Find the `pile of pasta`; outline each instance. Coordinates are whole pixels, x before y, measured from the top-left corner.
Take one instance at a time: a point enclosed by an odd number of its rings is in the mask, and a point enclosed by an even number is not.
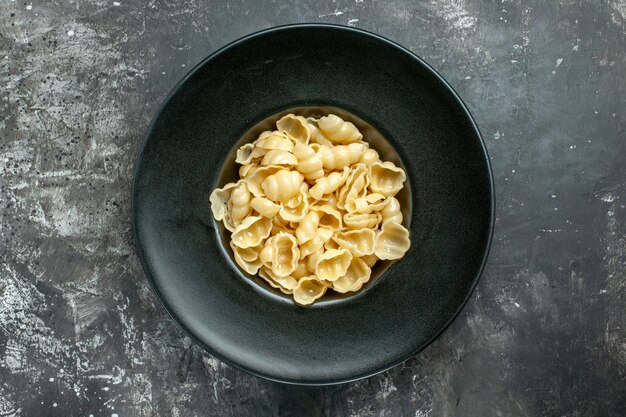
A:
[[[210,195],[211,208],[215,219],[222,222],[231,235],[230,246],[237,264],[248,274],[260,276],[273,287],[292,296],[297,304],[306,305],[313,303],[329,289],[342,293],[358,291],[370,279],[372,266],[379,260],[400,259],[410,247],[409,231],[402,225],[401,205],[395,196],[402,188],[407,176],[402,169],[389,161],[383,162],[376,151],[370,148],[360,132],[354,125],[333,114],[318,119],[289,114],[277,121],[275,131],[265,131],[253,142],[239,147],[236,156],[240,180],[216,189]]]

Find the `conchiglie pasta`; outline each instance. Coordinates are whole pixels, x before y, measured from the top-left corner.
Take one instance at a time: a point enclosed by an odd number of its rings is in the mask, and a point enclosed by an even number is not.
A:
[[[326,116],[319,119],[318,124],[319,129],[324,133],[327,138],[336,143],[350,143],[360,141],[363,136],[355,126],[351,122],[347,122],[338,116],[332,114],[327,116]]]
[[[398,223],[389,222],[382,225],[381,229],[377,234],[374,254],[380,259],[387,260],[400,259],[410,247],[409,233],[407,229]]]
[[[406,175],[403,169],[388,161],[381,161],[379,153],[372,148],[355,125],[335,115],[307,118],[290,112],[276,122],[276,130],[265,130],[253,141],[236,149],[235,163],[239,164],[239,179],[212,191],[209,198],[212,213],[215,219],[222,222],[230,237],[229,244],[235,264],[247,274],[257,275],[273,288],[291,297],[300,306],[309,306],[329,291],[344,294],[358,291],[372,278],[372,270],[378,261],[400,259],[410,248],[409,231],[404,227],[401,202],[394,196],[404,187]]]

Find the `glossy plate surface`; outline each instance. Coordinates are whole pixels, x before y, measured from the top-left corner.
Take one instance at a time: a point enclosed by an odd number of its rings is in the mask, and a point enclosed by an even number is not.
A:
[[[172,317],[195,341],[223,361],[258,376],[289,383],[326,384],[343,382],[369,376],[405,361],[429,344],[451,323],[470,296],[482,272],[491,241],[494,212],[493,186],[487,154],[478,130],[465,106],[446,82],[423,61],[399,45],[373,34],[348,27],[309,24],[279,27],[252,34],[229,45],[204,60],[177,85],[153,120],[137,163],[133,195],[133,214],[137,249],[150,284]],[[277,112],[298,106],[335,106],[353,113],[379,130],[391,142],[404,164],[411,184],[412,212],[410,223],[412,246],[405,258],[391,266],[367,292],[343,301],[304,308],[254,289],[223,254],[207,199],[218,179],[221,167],[236,141],[254,124]]]

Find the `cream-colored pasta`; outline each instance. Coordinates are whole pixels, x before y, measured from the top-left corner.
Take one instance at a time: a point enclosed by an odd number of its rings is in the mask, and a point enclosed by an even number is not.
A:
[[[382,221],[382,217],[380,213],[372,213],[368,214],[358,213],[346,213],[343,217],[344,222],[347,228],[354,230],[366,228],[375,229],[377,228],[379,223]]]
[[[278,129],[287,134],[292,140],[305,144],[309,143],[311,132],[311,126],[304,117],[292,114],[288,114],[277,121],[276,126],[277,124]]]
[[[345,166],[342,172],[333,172],[326,176],[318,179],[313,187],[309,191],[312,197],[316,199],[322,199],[324,195],[332,193],[344,184],[349,174],[349,168]]]
[[[350,122],[345,121],[338,116],[330,114],[319,119],[318,124],[319,129],[325,134],[327,138],[336,143],[350,143],[360,141],[363,136],[355,126]]]
[[[402,189],[406,176],[405,172],[390,161],[373,163],[370,167],[370,188],[375,192],[387,196],[393,196]]]
[[[345,207],[346,210],[351,213],[359,213],[368,214],[374,212],[380,212],[384,208],[387,203],[387,200],[384,195],[376,193],[372,193],[360,198],[353,199],[346,202]]]
[[[358,291],[365,283],[369,281],[371,274],[371,269],[360,257],[353,257],[345,274],[333,282],[332,283],[332,288],[336,291],[342,293]]]
[[[298,191],[303,181],[303,175],[296,171],[279,170],[274,174],[270,175],[263,180],[262,187],[263,191],[268,198],[276,202],[285,202],[292,198]]]
[[[409,231],[399,223],[389,222],[383,224],[376,237],[375,254],[380,259],[387,260],[400,259],[410,247]]]
[[[327,287],[324,282],[319,279],[315,275],[301,278],[293,291],[293,297],[295,302],[302,305],[307,305],[312,304],[316,300],[323,296],[327,289]]]
[[[271,286],[292,297],[298,305],[310,305],[329,291],[344,293],[359,291],[370,279],[377,261],[400,259],[410,248],[409,232],[402,224],[403,219],[401,203],[395,196],[403,187],[406,177],[404,170],[389,161],[381,161],[379,155],[363,138],[357,127],[334,114],[318,118],[287,114],[275,123],[277,130],[264,131],[253,141],[237,148],[235,161],[239,166],[239,180],[215,189],[209,196],[212,214],[230,233],[229,243],[235,263],[247,274],[259,276]]]
[[[261,165],[273,165],[296,166],[298,163],[297,158],[290,152],[282,150],[269,150],[264,156],[261,162]]]
[[[263,263],[260,257],[260,246],[243,249],[236,246],[230,241],[230,246],[233,252],[234,258],[236,263],[246,272],[251,275],[257,274],[259,269],[263,264]]]
[[[275,203],[268,199],[263,197],[254,197],[250,202],[250,206],[256,211],[260,214],[265,217],[272,218],[278,213],[281,207],[280,205]]]
[[[321,158],[324,169],[330,170],[341,169],[354,164],[360,161],[366,148],[364,143],[359,142],[357,143],[352,143],[348,145],[338,145],[333,147],[321,146],[317,153],[320,158]]]
[[[293,154],[297,160],[296,169],[301,173],[302,173],[305,179],[311,181],[318,179],[324,176],[323,164],[321,159],[312,147],[299,142],[294,145]]]
[[[361,257],[367,255],[373,254],[375,245],[376,233],[373,229],[364,228],[363,229],[346,231],[337,233],[333,238],[334,241],[338,243],[338,245],[351,251],[354,256]]]
[[[249,216],[238,226],[234,230],[232,234],[232,240],[233,244],[243,249],[256,246],[269,236],[272,226],[271,219],[260,216]]]
[[[296,270],[300,256],[300,252],[297,241],[293,235],[284,232],[280,232],[273,238],[272,245],[272,272],[277,276],[284,277],[289,275]]]
[[[315,270],[316,276],[321,279],[332,282],[345,275],[352,259],[352,253],[346,249],[331,249],[326,251],[318,258]]]
[[[403,220],[403,216],[401,211],[401,207],[399,201],[394,197],[392,196],[387,199],[388,201],[384,208],[381,211],[382,219],[383,223],[392,222],[396,223],[401,224]]]

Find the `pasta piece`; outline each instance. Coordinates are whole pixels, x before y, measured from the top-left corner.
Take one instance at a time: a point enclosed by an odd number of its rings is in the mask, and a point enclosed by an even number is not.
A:
[[[231,195],[228,203],[228,207],[230,214],[231,221],[234,226],[238,226],[251,211],[250,203],[251,197],[245,182],[239,181],[237,186],[232,189]]]
[[[293,235],[282,232],[276,235],[273,239],[272,246],[272,271],[276,276],[283,277],[287,276],[294,272],[298,266],[298,262],[300,255],[300,251],[296,240]]]
[[[274,150],[280,150],[290,152],[292,151],[294,146],[293,143],[286,134],[282,132],[277,130],[278,131],[266,131],[261,133],[258,138],[255,142],[256,147],[267,151]]]
[[[388,202],[382,210],[381,209],[382,221],[383,223],[392,222],[396,223],[401,224],[403,220],[403,216],[401,211],[401,207],[399,201],[393,196],[388,198]]]
[[[315,201],[314,205],[316,206],[327,205],[332,207],[333,208],[338,209],[338,202],[336,197],[335,194],[328,194],[323,196],[323,199]]]
[[[278,213],[281,207],[280,205],[275,203],[268,199],[263,197],[254,197],[250,202],[250,206],[256,211],[260,214],[265,217],[272,218]]]
[[[284,220],[291,222],[298,222],[304,219],[309,210],[309,206],[308,187],[306,183],[302,183],[299,192],[289,200],[287,202],[283,203],[279,213]]]
[[[314,238],[316,234],[319,224],[319,212],[315,211],[310,211],[299,224],[295,231],[296,237],[299,244],[302,244]]]
[[[236,263],[247,273],[251,275],[257,274],[259,269],[263,264],[260,257],[260,245],[257,247],[243,249],[236,246],[230,241],[230,246],[233,252],[234,258]]]
[[[302,305],[307,305],[311,304],[316,300],[323,296],[327,289],[325,283],[319,280],[316,276],[312,275],[300,279],[297,286],[293,291],[293,297],[295,302]]]
[[[345,166],[342,172],[333,172],[326,176],[318,179],[313,187],[309,191],[312,197],[318,200],[322,198],[324,195],[332,193],[344,184],[349,174],[349,168]]]
[[[345,275],[352,259],[352,254],[346,249],[331,249],[323,253],[318,259],[314,274],[320,279],[332,282]]]
[[[295,115],[291,113],[285,116],[284,116],[276,122],[276,126],[290,137],[295,142],[299,142],[304,144],[308,144],[310,139],[310,125],[304,117]]]
[[[345,167],[359,162],[362,157],[365,150],[365,144],[361,142],[357,143],[352,143],[348,145],[338,145],[333,147],[321,146],[317,153],[322,161],[324,169],[330,170],[341,169]]]
[[[370,254],[372,255],[366,255],[360,258],[365,262],[365,263],[368,267],[372,268],[376,263],[378,260],[377,256],[374,254]]]
[[[373,254],[375,245],[376,233],[374,230],[367,228],[357,230],[353,230],[337,233],[332,239],[340,245],[340,246],[349,250],[353,253],[354,256],[361,257],[367,255]]]
[[[333,240],[328,240],[324,245],[324,249],[327,251],[333,249],[339,249],[341,248],[339,244],[335,241]]]
[[[312,144],[316,144],[328,146],[333,146],[333,142],[325,136],[323,132],[314,124],[310,123],[311,128],[310,129],[311,133],[310,142]]]
[[[366,228],[375,229],[379,226],[377,225],[382,221],[382,217],[380,213],[361,214],[353,213],[346,213],[343,218],[345,224],[348,229],[357,230]]]
[[[372,212],[378,212],[382,210],[388,202],[385,196],[377,193],[372,193],[374,194],[369,194],[364,197],[355,199],[348,201],[345,205],[345,209],[350,213],[359,213],[368,214]]]
[[[310,210],[318,212],[319,216],[319,227],[323,228],[327,228],[333,231],[337,231],[343,228],[341,213],[336,209],[328,205],[323,205],[319,206],[312,206]]]
[[[223,221],[225,228],[232,232],[235,227],[230,216],[228,205],[233,190],[237,185],[237,183],[228,183],[222,188],[216,188],[210,195],[209,199],[211,206],[211,210],[214,217],[217,221]]]
[[[348,176],[344,185],[338,190],[337,197],[337,206],[343,210],[345,207],[345,203],[360,197],[365,197],[369,183],[369,177],[367,167],[363,164],[358,164],[353,167]]]
[[[301,259],[323,248],[324,244],[330,240],[333,234],[332,230],[327,229],[323,228],[318,228],[315,237],[311,239],[300,245],[300,253]]]
[[[267,238],[259,254],[259,258],[264,266],[271,268],[273,253],[273,248],[274,236]]]
[[[279,214],[272,218],[272,228],[271,235],[274,236],[280,232],[291,233],[294,231],[290,228],[289,223],[280,216],[280,212],[279,210]]]
[[[358,291],[365,283],[369,281],[371,274],[371,269],[361,258],[353,257],[345,274],[333,282],[332,286],[335,291],[342,293]]]
[[[290,274],[293,278],[298,279],[302,278],[302,277],[310,275],[310,273],[308,270],[306,261],[302,259],[298,260],[298,265],[296,269]]]
[[[388,260],[398,259],[402,257],[410,247],[409,231],[398,223],[389,222],[383,224],[376,237],[375,254],[379,259]]]
[[[303,175],[306,180],[315,180],[324,176],[322,161],[313,149],[312,147],[303,144],[299,142],[294,145],[293,154],[297,160],[296,169]]]
[[[295,287],[297,286],[298,282],[296,279],[290,276],[283,277],[279,277],[273,274],[271,269],[264,266],[259,270],[258,275],[275,288],[286,294],[292,294]]]
[[[258,165],[253,163],[248,163],[250,164],[242,165],[239,169],[239,175],[241,179],[246,178],[249,173],[254,169],[258,167]]]
[[[298,191],[303,181],[303,176],[299,172],[293,171],[281,170],[265,178],[262,184],[263,191],[270,200],[284,202],[292,198]]]
[[[252,157],[252,152],[256,146],[252,143],[247,143],[242,146],[237,150],[235,162],[242,165],[246,165],[251,163],[253,158]]]
[[[392,196],[402,189],[406,176],[404,170],[398,167],[391,162],[387,161],[388,162],[376,162],[370,166],[370,187],[373,192],[388,196]]]
[[[374,149],[368,148],[369,149],[365,149],[364,153],[363,153],[359,162],[365,164],[363,165],[369,166],[376,162],[380,162],[380,158],[379,155]]]
[[[350,122],[345,121],[338,116],[331,114],[319,119],[318,124],[319,129],[325,134],[328,139],[335,143],[350,143],[360,141],[363,136],[355,126]]]
[[[266,178],[284,169],[283,167],[275,166],[260,166],[255,168],[249,172],[245,180],[251,193],[256,197],[264,197],[265,193],[262,188],[262,185]]]
[[[264,156],[261,162],[261,165],[275,165],[294,166],[298,164],[297,158],[291,153],[287,151],[279,150],[269,150]]]
[[[233,230],[232,239],[233,244],[240,248],[244,249],[258,245],[269,236],[272,226],[272,222],[269,218],[258,216],[249,216],[238,226]]]
[[[310,254],[305,258],[306,262],[307,270],[311,273],[315,273],[315,269],[320,256],[324,253],[324,250],[325,249],[321,248]]]

